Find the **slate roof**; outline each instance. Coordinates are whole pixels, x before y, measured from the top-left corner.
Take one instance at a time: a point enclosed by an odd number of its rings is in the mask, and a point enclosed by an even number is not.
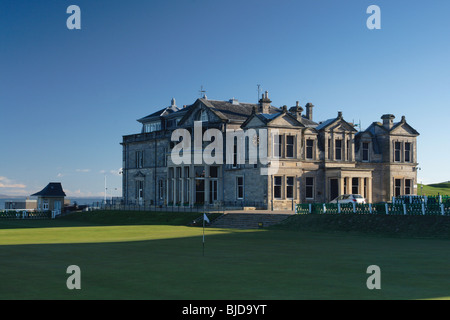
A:
[[[32,196],[51,197],[65,197],[66,195],[63,190],[61,183],[51,182],[53,183],[50,183],[43,189],[41,191],[31,195]]]
[[[139,119],[136,121],[142,122],[146,122],[146,121],[161,117],[162,116],[166,116],[176,112],[169,106],[169,107],[164,108],[157,111],[149,115]]]
[[[226,120],[226,119],[238,121],[245,121],[252,113],[253,107],[259,108],[259,104],[243,103],[239,102],[235,104],[228,101],[209,100],[205,99],[199,99],[202,103],[209,107],[214,112],[222,119]],[[281,111],[278,108],[271,106],[269,110],[269,114],[277,114]]]
[[[324,128],[335,121],[338,118],[334,118],[326,120],[319,124],[316,128],[316,130],[322,130],[320,129]]]

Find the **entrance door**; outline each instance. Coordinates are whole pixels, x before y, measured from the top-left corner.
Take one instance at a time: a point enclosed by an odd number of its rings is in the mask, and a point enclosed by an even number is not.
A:
[[[338,179],[330,179],[330,201],[333,200],[339,196]]]

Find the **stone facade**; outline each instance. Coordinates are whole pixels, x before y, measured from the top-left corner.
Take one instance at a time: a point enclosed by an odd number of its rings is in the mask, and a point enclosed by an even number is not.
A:
[[[313,106],[310,102],[305,106],[306,114],[298,103],[289,109],[285,106],[279,108],[273,107],[266,91],[258,104],[241,103],[234,99],[227,101],[210,100],[205,97],[197,100],[191,105],[178,108],[173,98],[171,105],[139,120],[142,125],[141,133],[123,136],[123,199],[128,203],[143,203],[153,205],[180,205],[191,206],[199,204],[291,210],[296,203],[327,202],[342,194],[356,193],[362,195],[369,202],[389,201],[395,195],[416,194],[417,174],[417,131],[410,126],[403,117],[395,124],[393,115],[382,115],[382,123],[374,122],[366,130],[358,132],[353,124],[345,121],[341,112],[334,118],[316,123],[313,118]],[[174,149],[185,160],[181,162],[171,157]],[[239,132],[247,135],[242,137],[236,136]],[[180,138],[180,132],[187,135]]]

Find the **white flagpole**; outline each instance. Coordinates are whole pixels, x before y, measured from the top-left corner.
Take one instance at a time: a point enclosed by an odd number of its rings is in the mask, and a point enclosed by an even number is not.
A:
[[[203,221],[203,255],[204,257],[204,253],[205,239],[205,214],[204,212]]]

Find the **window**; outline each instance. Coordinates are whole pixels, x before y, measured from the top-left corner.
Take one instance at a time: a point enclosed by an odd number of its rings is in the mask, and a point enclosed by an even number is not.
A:
[[[351,148],[350,139],[347,139],[346,143],[347,157],[347,161],[350,161],[351,159]]]
[[[368,188],[367,183],[368,185],[368,178],[364,178],[363,193],[363,197],[366,198],[368,197],[367,188]]]
[[[164,182],[161,178],[158,182],[159,198],[161,201],[164,197]]]
[[[335,141],[335,160],[342,160],[342,140],[338,139],[336,140]]]
[[[144,151],[136,151],[135,156],[136,163],[135,166],[137,168],[143,168],[144,162]]]
[[[352,194],[359,194],[359,178],[352,178]]]
[[[412,180],[410,179],[406,179],[405,182],[405,195],[409,195],[411,194],[411,190]]]
[[[307,139],[306,142],[306,159],[313,159],[313,152],[314,140],[311,139]]]
[[[362,161],[366,161],[365,162],[369,161],[369,143],[365,142],[363,142],[362,145]]]
[[[237,156],[238,158],[237,149],[237,144],[236,142],[233,146],[233,161],[231,165],[232,168],[237,168],[237,161],[238,163]]]
[[[218,168],[220,167],[216,166],[210,166],[209,169],[209,176],[212,178],[217,178],[218,176]]]
[[[404,161],[407,162],[411,162],[411,144],[410,142],[406,142],[405,145],[405,156]]]
[[[239,199],[243,199],[244,197],[244,179],[242,176],[238,176],[237,178],[236,176],[236,198]]]
[[[216,202],[218,198],[218,196],[217,198],[218,190],[218,180],[214,179],[212,180],[210,180],[210,185],[209,189],[210,195],[210,203],[213,204],[215,200]]]
[[[333,140],[329,139],[328,139],[327,154],[328,154],[327,157],[328,160],[331,160],[331,141]]]
[[[306,177],[305,182],[305,188],[306,186],[305,195],[306,199],[313,199],[314,197],[314,178],[312,177]]]
[[[185,181],[185,186],[184,190],[185,190],[184,202],[188,203],[189,201],[190,203],[190,180],[188,177]]]
[[[287,177],[286,180],[286,198],[289,199],[293,199],[294,197],[294,177]]]
[[[142,201],[143,197],[144,181],[142,180],[137,180],[136,183],[136,199],[140,201]]]
[[[400,162],[401,160],[400,161],[401,147],[401,143],[399,142],[394,142],[394,161],[396,162]]]
[[[198,178],[204,178],[205,176],[205,170],[203,166],[195,166],[194,169],[195,177]]]
[[[144,124],[144,133],[147,133],[161,130],[161,122],[159,121],[155,122],[152,122]]]
[[[280,135],[274,135],[273,138],[273,156],[276,158],[280,158],[282,154],[282,136]]]
[[[45,211],[49,210],[49,201],[48,199],[44,199],[43,201],[43,205],[42,209]]]
[[[281,199],[282,195],[281,196],[282,181],[282,177],[280,176],[275,176],[274,179],[274,198],[277,199]]]
[[[396,197],[401,195],[401,179],[395,179],[395,183],[394,181],[395,187],[394,194]]]
[[[286,138],[286,157],[289,158],[293,158],[294,156],[294,136],[290,135],[287,135]]]

